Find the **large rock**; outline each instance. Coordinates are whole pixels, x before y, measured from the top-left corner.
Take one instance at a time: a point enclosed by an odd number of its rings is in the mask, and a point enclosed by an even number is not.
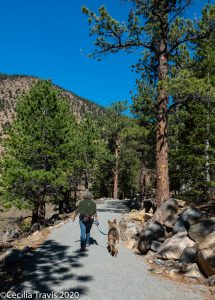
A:
[[[169,200],[163,203],[156,211],[153,217],[153,219],[161,224],[163,224],[168,227],[173,227],[177,219],[176,216],[176,214],[178,210],[178,205],[177,201],[173,199],[169,199]]]
[[[209,277],[213,275],[215,275],[215,268],[212,267],[209,262],[204,256],[201,250],[199,248],[197,249],[196,262],[197,264],[202,273],[206,276],[204,277]]]
[[[208,277],[205,282],[205,284],[209,285],[210,286],[215,286],[215,275],[211,275],[213,276]]]
[[[190,227],[189,231],[189,235],[192,239],[200,244],[205,238],[206,236],[215,231],[215,217],[213,217],[206,219],[202,220],[199,222],[191,226]]]
[[[146,222],[143,229],[140,233],[139,239],[138,242],[138,250],[139,250],[141,254],[146,254],[150,248],[153,241],[156,240],[161,237],[164,237],[165,233],[165,231],[163,227],[159,222],[150,220]]]
[[[186,201],[178,199],[174,199],[177,201],[179,208],[183,208],[182,209],[186,206]]]
[[[158,252],[162,245],[162,243],[158,241],[152,241],[151,248],[152,251],[157,252]]]
[[[180,258],[179,262],[186,265],[192,263],[194,263],[196,261],[196,257],[197,251],[196,247],[188,247],[186,248],[185,248]]]
[[[173,234],[175,234],[179,232],[187,232],[189,230],[190,226],[190,225],[187,219],[185,218],[183,217],[185,216],[179,216],[179,217],[174,226],[173,227]]]
[[[145,213],[145,209],[144,209],[140,211],[133,211],[128,214],[128,218],[136,221],[143,222],[144,222]]]
[[[181,213],[173,228],[173,233],[181,232],[189,230],[190,226],[198,222],[203,216],[202,212],[199,209],[195,208],[187,208]]]
[[[186,233],[184,232],[180,232],[170,238],[167,239],[162,245],[159,251],[158,252],[163,258],[168,259],[180,259],[181,256],[185,248],[189,247],[193,247],[195,243],[187,237]]]
[[[119,223],[120,235],[120,237],[122,241],[126,241],[130,239],[136,239],[138,237],[139,233],[141,230],[141,228],[139,224],[133,220],[126,219],[122,219]]]
[[[205,237],[199,245],[199,247],[201,250],[204,256],[207,260],[211,262],[211,265],[215,267],[215,231],[213,231]]]
[[[191,264],[189,264],[186,269],[185,273],[183,275],[186,277],[198,279],[203,279],[204,277],[201,273],[199,269],[197,264],[195,263]]]
[[[136,244],[136,240],[132,239],[130,239],[124,242],[124,246],[129,249],[133,249],[134,248]]]
[[[183,217],[184,216],[188,218],[187,219],[190,225],[192,225],[200,221],[203,216],[203,214],[199,209],[190,207],[186,209],[182,212]]]

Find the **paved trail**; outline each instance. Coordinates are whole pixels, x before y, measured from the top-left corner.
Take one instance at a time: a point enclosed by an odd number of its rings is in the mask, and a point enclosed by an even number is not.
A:
[[[78,291],[80,294],[80,299],[86,300],[137,300],[194,300],[203,299],[199,292],[199,286],[192,289],[189,286],[175,283],[152,275],[147,270],[148,267],[141,256],[135,255],[130,251],[120,245],[118,258],[114,258],[109,255],[106,248],[107,244],[107,236],[102,235],[94,225],[92,231],[92,236],[95,242],[83,254],[79,250],[79,228],[78,219],[74,223],[71,221],[59,228],[53,229],[47,241],[35,252],[25,268],[21,282],[16,284],[11,290],[18,292],[23,291],[34,293],[38,291],[46,293],[54,292],[67,292]],[[110,200],[105,203],[98,206],[98,213],[100,221],[100,229],[106,233],[108,229],[107,220],[116,218],[119,220],[122,212],[125,212],[126,208],[123,202]]]

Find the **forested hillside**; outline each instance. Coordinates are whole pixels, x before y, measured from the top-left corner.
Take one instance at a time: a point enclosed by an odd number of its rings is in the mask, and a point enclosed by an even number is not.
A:
[[[9,75],[0,73],[0,134],[2,134],[7,127],[8,127],[15,115],[15,108],[17,99],[23,94],[29,91],[31,87],[40,79],[35,77],[26,75]],[[79,118],[88,112],[92,112],[96,114],[104,109],[102,107],[88,100],[82,98],[78,96],[73,93],[53,84],[55,88],[60,90],[63,96],[67,98],[73,110],[75,115]]]

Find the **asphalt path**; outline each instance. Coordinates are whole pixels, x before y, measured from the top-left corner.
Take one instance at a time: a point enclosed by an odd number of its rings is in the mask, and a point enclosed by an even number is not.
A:
[[[91,246],[84,252],[80,251],[79,223],[78,219],[74,222],[70,221],[64,225],[58,228],[53,228],[48,238],[41,247],[37,249],[27,261],[23,268],[22,278],[9,291],[15,293],[17,299],[27,299],[31,298],[36,299],[77,299],[79,294],[79,299],[88,300],[137,300],[194,300],[203,299],[203,295],[200,293],[201,287],[197,285],[192,286],[174,282],[152,274],[148,270],[148,266],[144,261],[143,257],[134,254],[129,250],[120,245],[119,250],[119,254],[117,258],[110,256],[107,250],[107,236],[100,232],[94,224],[91,232],[92,242]],[[107,200],[103,203],[98,205],[99,227],[103,233],[107,233],[108,229],[108,220],[119,219],[126,210],[125,201]]]

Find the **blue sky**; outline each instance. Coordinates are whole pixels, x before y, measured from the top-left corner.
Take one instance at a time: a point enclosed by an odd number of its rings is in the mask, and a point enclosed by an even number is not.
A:
[[[112,15],[117,19],[122,20],[126,20],[127,10],[127,5],[125,1],[121,0],[11,0],[0,0],[0,24],[1,40],[0,55],[1,59],[0,68],[0,73],[34,75],[46,79],[52,79],[53,82],[83,97],[103,105],[107,105],[114,101],[123,100],[130,100],[130,92],[134,89],[135,81],[135,74],[132,73],[130,67],[135,61],[134,55],[129,55],[120,54],[107,56],[100,62],[88,58],[87,55],[93,48],[93,38],[89,38],[87,19],[81,12],[81,6],[84,5],[95,11],[100,5],[104,4]],[[192,18],[196,16],[200,16],[202,7],[209,1],[205,0],[194,0],[194,5],[188,11],[186,16]]]

